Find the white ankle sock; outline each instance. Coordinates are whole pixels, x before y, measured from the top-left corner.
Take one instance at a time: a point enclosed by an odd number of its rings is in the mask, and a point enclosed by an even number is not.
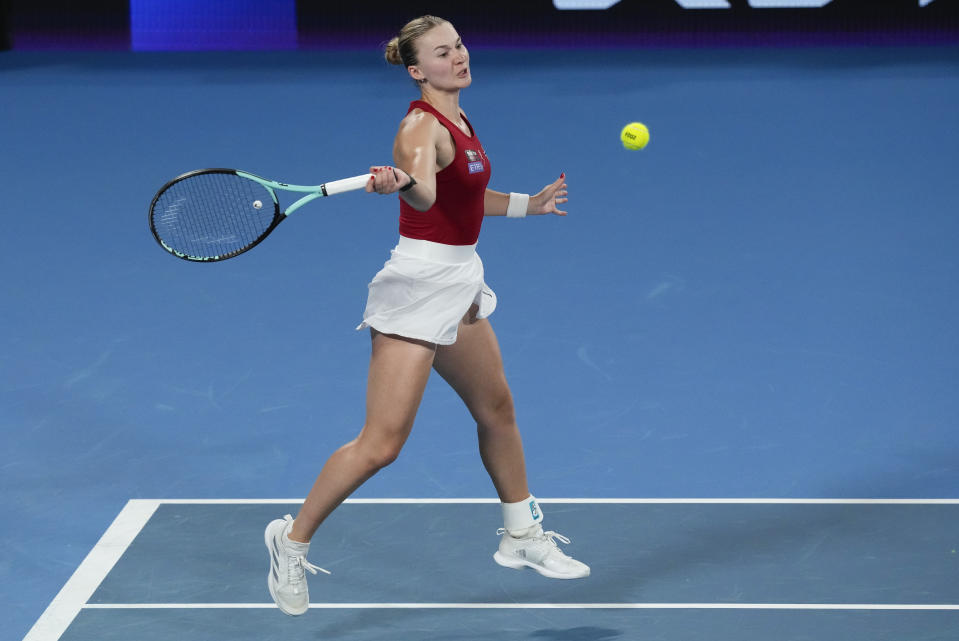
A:
[[[542,520],[543,516],[535,497],[531,495],[526,499],[515,503],[502,503],[502,508],[505,528],[510,535],[516,538],[521,538],[531,532]]]
[[[289,536],[292,526],[288,526],[284,532],[283,537],[283,542],[288,548],[305,556],[309,548],[310,544],[309,542],[303,542],[292,540]]]

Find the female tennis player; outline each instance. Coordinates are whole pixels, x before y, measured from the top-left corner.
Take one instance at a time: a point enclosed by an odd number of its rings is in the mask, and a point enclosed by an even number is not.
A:
[[[493,312],[497,298],[484,281],[483,265],[475,249],[484,216],[566,215],[559,207],[568,200],[564,174],[534,196],[489,190],[490,162],[475,131],[459,105],[460,92],[471,85],[469,55],[452,23],[433,16],[424,16],[409,22],[385,48],[388,62],[404,66],[421,91],[421,99],[412,102],[396,136],[393,151],[395,166],[374,166],[366,191],[382,194],[400,193],[399,241],[385,267],[373,278],[361,328],[371,328],[372,354],[368,379],[365,423],[357,437],[337,450],[326,462],[295,520],[290,516],[269,523],[264,536],[270,553],[269,589],[280,610],[293,616],[306,612],[309,604],[305,571],[322,570],[306,561],[310,539],[329,514],[365,481],[396,459],[412,428],[431,369],[435,369],[461,397],[476,422],[481,457],[501,501],[504,523],[494,561],[509,568],[529,567],[550,578],[570,579],[588,576],[589,567],[561,552],[556,542],[570,543],[564,536],[542,529],[543,513],[528,488],[522,443],[497,341],[487,317]]]

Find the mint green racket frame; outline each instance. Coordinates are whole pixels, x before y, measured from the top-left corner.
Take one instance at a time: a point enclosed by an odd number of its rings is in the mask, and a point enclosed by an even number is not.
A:
[[[316,199],[356,190],[363,189],[372,177],[369,173],[312,186],[293,185],[266,179],[248,172],[232,169],[200,169],[183,174],[168,182],[158,191],[150,205],[149,218],[151,231],[155,239],[164,250],[179,258],[193,262],[216,262],[237,256],[250,250],[258,244],[275,229],[277,225],[302,206]],[[182,245],[180,249],[172,246],[178,244],[176,240],[166,239],[160,229],[169,228],[164,226],[162,218],[164,212],[159,212],[157,206],[166,191],[181,182],[204,174],[231,174],[257,183],[265,188],[273,200],[273,220],[264,231],[241,247],[217,255],[197,255],[189,253]],[[276,192],[279,190],[306,194],[288,206],[285,211],[281,211]],[[258,208],[263,207],[258,202],[253,205]],[[165,213],[169,216],[169,208]]]

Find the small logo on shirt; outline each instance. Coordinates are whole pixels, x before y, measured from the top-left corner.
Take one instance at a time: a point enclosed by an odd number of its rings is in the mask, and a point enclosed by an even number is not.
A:
[[[470,174],[484,172],[484,167],[479,152],[470,149],[466,149],[465,153],[468,164],[468,170]]]

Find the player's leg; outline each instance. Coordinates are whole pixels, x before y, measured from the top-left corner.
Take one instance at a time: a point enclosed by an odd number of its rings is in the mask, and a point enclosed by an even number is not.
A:
[[[504,533],[499,549],[494,557],[501,565],[517,568],[532,567],[542,574],[554,578],[579,578],[589,575],[589,567],[565,555],[556,545],[554,538],[569,541],[553,532],[544,532],[540,525],[542,514],[536,501],[529,491],[521,436],[516,422],[512,396],[507,382],[497,339],[487,319],[473,320],[474,308],[459,326],[456,342],[451,346],[438,346],[433,366],[460,396],[476,421],[481,456],[503,505]]]
[[[364,482],[396,458],[408,437],[431,370],[436,345],[382,334],[374,331],[372,335],[372,352],[368,379],[365,424],[357,437],[337,450],[325,463],[295,521],[288,515],[285,520],[275,520],[267,527],[265,538],[272,559],[268,581],[271,594],[281,610],[289,614],[302,614],[308,609],[309,599],[304,569],[314,573],[321,569],[306,562],[310,540],[318,527],[334,509]]]
[[[430,374],[436,346],[431,343],[382,334],[374,331],[372,335],[372,352],[368,377],[366,405],[366,421],[357,438],[339,448],[327,461],[316,480],[294,523],[291,539],[308,542],[317,528],[334,509],[364,482],[378,471],[395,460],[409,435]]]
[[[505,376],[498,342],[487,319],[470,322],[469,318],[458,327],[457,341],[451,345],[438,347],[433,367],[461,397],[476,422],[480,454],[500,499],[506,504],[524,500],[529,494],[522,441],[516,422],[512,395]]]

